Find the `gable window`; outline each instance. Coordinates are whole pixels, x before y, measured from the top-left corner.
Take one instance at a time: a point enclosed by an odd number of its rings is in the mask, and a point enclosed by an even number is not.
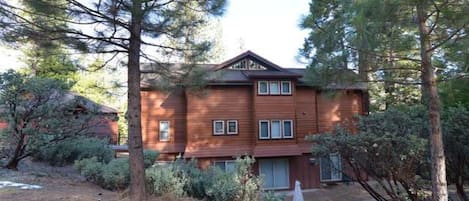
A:
[[[282,81],[281,84],[281,94],[290,95],[291,93],[291,82],[289,81]]]
[[[216,135],[221,135],[225,134],[225,132],[224,121],[222,120],[214,120],[213,123],[213,134]]]
[[[259,139],[284,139],[293,138],[294,134],[293,125],[293,120],[259,120]]]
[[[259,81],[258,84],[258,94],[265,95],[269,94],[268,83],[267,81]]]
[[[242,60],[237,62],[228,67],[228,69],[237,70],[267,70],[267,68],[256,62],[249,59],[244,59]]]
[[[281,121],[279,120],[272,120],[271,123],[271,138],[274,139],[278,139],[282,137],[281,130]]]
[[[279,81],[270,81],[269,84],[269,88],[270,94],[271,94],[275,95],[280,94],[280,86]]]
[[[228,120],[227,123],[227,134],[238,134],[238,121],[236,120]]]
[[[170,137],[169,128],[169,121],[160,121],[159,124],[159,140],[162,141],[169,141]]]
[[[226,160],[228,161],[215,161],[214,165],[222,170],[226,172],[233,172],[235,169],[235,161],[231,160]]]
[[[284,120],[282,121],[283,125],[283,137],[286,138],[293,138],[293,125],[292,127],[293,121],[291,120]]]
[[[259,123],[259,138],[262,139],[269,139],[270,137],[269,121],[267,120],[260,120]]]

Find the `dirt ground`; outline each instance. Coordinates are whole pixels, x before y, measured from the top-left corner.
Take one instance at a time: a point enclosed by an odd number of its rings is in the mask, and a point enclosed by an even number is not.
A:
[[[28,159],[20,165],[19,171],[13,171],[4,169],[0,169],[0,181],[9,181],[42,186],[41,189],[24,190],[12,187],[0,188],[0,201],[14,201],[18,200],[31,201],[124,201],[129,199],[124,197],[125,192],[116,192],[105,190],[98,186],[88,182],[74,170],[72,166],[60,167],[52,167],[44,163],[28,161]],[[373,201],[372,197],[357,184],[337,184],[339,185],[326,186],[316,189],[306,190],[303,194],[306,201]],[[168,196],[157,198],[151,198],[152,201],[196,201],[192,199],[175,199]],[[280,192],[288,195],[286,201],[292,201],[291,192]],[[452,194],[454,195],[454,189]]]

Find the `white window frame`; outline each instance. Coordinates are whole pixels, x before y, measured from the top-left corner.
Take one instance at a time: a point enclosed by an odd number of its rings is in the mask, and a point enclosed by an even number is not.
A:
[[[332,153],[328,155],[328,160],[331,160],[331,157],[337,156],[339,161],[338,167],[339,171],[338,169],[340,176],[339,174],[339,178],[333,179],[323,179],[322,172],[323,171],[322,164],[319,164],[320,168],[320,181],[323,182],[335,182],[342,181],[343,177],[342,162],[341,157],[339,153]],[[320,163],[322,163],[323,158],[320,158]],[[331,162],[332,164],[332,161]]]
[[[291,81],[281,81],[280,88],[281,88],[280,91],[282,95],[291,95],[292,93],[292,86]],[[284,89],[283,85],[284,83],[288,83],[288,92],[284,92],[283,89]]]
[[[272,159],[260,159],[259,164],[258,162],[258,167],[259,175],[262,175],[261,164],[260,160],[277,160],[286,161],[287,183],[288,186],[280,187],[276,187],[266,188],[262,187],[262,189],[269,190],[277,190],[286,189],[290,188],[290,164],[288,159],[286,158],[274,158]],[[273,173],[274,177],[276,176]],[[275,181],[275,178],[274,179]]]
[[[294,138],[294,134],[293,129],[294,131],[293,127],[294,128],[293,124],[293,120],[282,120],[282,124],[281,122],[282,128],[282,137],[288,139]],[[285,136],[285,132],[284,123],[286,122],[290,122],[290,130],[291,136]]]
[[[268,81],[258,81],[258,94],[261,95],[268,95],[270,90],[269,91],[270,86]],[[267,85],[266,86],[267,91],[265,92],[261,92],[261,87],[259,86],[263,83]]]
[[[159,121],[159,141],[166,142],[170,141],[171,137],[170,136],[170,121],[166,120],[161,120],[163,121]],[[162,127],[162,123],[167,123],[167,137],[168,137],[167,139],[163,139],[162,136],[163,136],[162,133],[163,132]]]
[[[228,163],[233,163],[233,165],[237,165],[235,163],[237,162],[234,160],[217,160],[219,161],[214,161],[213,165],[217,167],[216,164],[217,163],[224,163],[224,170],[222,171],[227,172],[228,172],[227,168],[226,168]]]
[[[226,126],[226,130],[227,134],[231,135],[238,134],[238,120],[227,120]],[[234,122],[235,124],[235,130],[234,132],[230,132],[229,127],[230,129],[230,123],[231,123]]]
[[[280,81],[269,81],[268,87],[269,89],[269,94],[274,95],[279,95],[281,94],[281,90]],[[272,83],[277,83],[278,93],[273,93],[271,89],[271,87],[270,89]]]
[[[259,139],[270,139],[270,121],[268,120],[259,120],[258,126],[259,132]],[[263,123],[267,123],[267,137],[262,137],[262,129],[261,131],[262,126],[260,125]]]
[[[270,135],[271,139],[281,139],[283,136],[283,129],[282,120],[278,120],[274,119],[276,120],[271,120],[270,125]],[[277,137],[275,137],[271,134],[273,133],[272,128],[273,122],[278,122],[279,124],[279,136]]]
[[[213,120],[213,135],[224,135],[225,133],[225,121],[223,120]],[[222,130],[221,132],[217,132],[216,129],[216,124],[221,122],[222,124]]]

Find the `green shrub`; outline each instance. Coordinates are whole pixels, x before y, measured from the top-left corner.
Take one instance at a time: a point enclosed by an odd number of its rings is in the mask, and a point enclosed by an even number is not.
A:
[[[96,156],[91,158],[87,158],[80,160],[75,161],[74,167],[88,180],[106,189],[114,190],[126,188],[129,185],[130,179],[129,163],[128,158],[117,158],[112,160],[108,163],[101,163]],[[144,153],[145,162],[145,166],[151,166],[154,162],[159,154],[158,152],[149,150],[145,150]]]
[[[108,164],[104,165],[104,170],[106,170],[102,172],[102,177],[103,179],[102,184],[99,185],[103,187],[104,188],[113,190],[116,189],[123,189],[127,187],[130,181],[130,178],[129,163],[127,158],[119,158],[111,161]]]
[[[84,176],[87,180],[97,184],[102,183],[103,179],[102,176],[104,168],[105,165],[103,163],[99,162],[97,158],[95,157],[91,157],[93,158],[87,158],[80,160],[75,161],[74,167],[80,172],[82,176]]]
[[[232,173],[226,173],[216,167],[213,167],[208,169],[205,173],[205,182],[204,182],[206,197],[207,195],[207,200],[214,201],[235,200],[241,187],[239,186],[237,181],[235,181],[235,175]]]
[[[144,153],[144,162],[145,168],[147,168],[154,164],[154,163],[158,157],[159,156],[159,152],[152,150],[144,150],[143,155]]]
[[[77,137],[64,140],[57,143],[46,146],[40,148],[39,152],[34,156],[36,159],[46,161],[52,165],[63,165],[67,164],[72,163],[76,160],[87,158],[95,157],[98,161],[106,163],[110,161],[114,156],[114,152],[108,145],[108,143],[104,140],[96,138],[84,137]]]
[[[276,195],[273,191],[265,191],[263,194],[262,201],[284,201],[286,196],[284,194],[280,195]]]
[[[195,159],[188,162],[182,160],[178,160],[174,163],[162,166],[157,166],[147,169],[146,174],[148,192],[158,196],[170,193],[178,197],[184,196],[188,196],[203,200],[212,201],[257,201],[259,197],[260,181],[257,176],[253,175],[250,171],[250,167],[254,163],[254,159],[248,157],[241,159],[237,159],[236,166],[236,170],[232,172],[225,172],[215,167],[211,167],[203,171],[197,168]]]

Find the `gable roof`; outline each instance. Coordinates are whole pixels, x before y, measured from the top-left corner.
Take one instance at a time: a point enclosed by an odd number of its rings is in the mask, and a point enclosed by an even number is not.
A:
[[[161,78],[158,73],[161,69],[170,70],[175,70],[192,65],[205,69],[209,72],[206,78],[208,85],[252,85],[252,79],[292,79],[297,81],[299,86],[310,86],[304,76],[306,73],[306,68],[283,68],[276,64],[250,51],[247,51],[233,58],[218,64],[189,64],[171,63],[149,64],[141,64],[141,88],[151,88],[156,87]],[[343,83],[333,83],[325,88],[329,89],[350,89],[367,90],[367,83],[355,83],[345,84]],[[229,67],[246,60],[250,60],[259,64],[266,68],[258,69],[233,69]],[[355,75],[354,71],[345,71],[346,74],[351,73]]]
[[[244,59],[250,59],[260,63],[262,65],[268,68],[269,70],[284,71],[281,67],[266,59],[248,50],[248,51],[245,52],[233,58],[219,64],[214,67],[213,70],[218,70],[229,67],[230,66]]]

